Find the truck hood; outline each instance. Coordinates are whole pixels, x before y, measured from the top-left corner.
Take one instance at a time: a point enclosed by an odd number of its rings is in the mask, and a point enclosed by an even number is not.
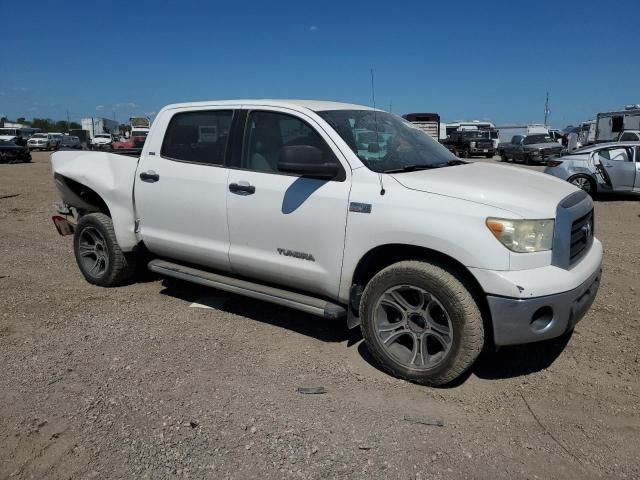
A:
[[[456,198],[499,208],[523,218],[555,218],[557,205],[564,198],[577,190],[574,186],[550,175],[520,168],[482,163],[478,162],[463,165],[411,172],[391,174],[400,184],[409,189]]]
[[[11,141],[13,141],[17,139],[17,136],[7,135],[0,135],[0,140]]]

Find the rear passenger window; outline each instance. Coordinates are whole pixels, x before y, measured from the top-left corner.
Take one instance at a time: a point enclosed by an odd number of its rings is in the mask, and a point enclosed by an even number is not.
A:
[[[161,156],[174,160],[206,164],[219,165],[224,165],[225,152],[233,115],[233,110],[218,110],[214,111],[203,111],[180,113],[173,116],[166,131],[161,150]]]

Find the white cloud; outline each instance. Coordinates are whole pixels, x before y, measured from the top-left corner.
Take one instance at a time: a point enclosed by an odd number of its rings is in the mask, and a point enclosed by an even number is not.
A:
[[[158,113],[155,111],[151,111],[153,112],[143,112],[145,116],[150,117],[155,115]]]
[[[98,105],[94,108],[98,111],[104,109],[104,105]]]
[[[306,30],[310,32],[314,32],[319,30],[319,27],[315,25],[311,25],[306,27]]]
[[[29,88],[23,87],[13,87],[12,90],[20,92],[25,92],[30,90]]]
[[[118,108],[136,108],[138,105],[136,103],[132,102],[122,102],[124,103],[119,103],[115,104],[115,107]]]

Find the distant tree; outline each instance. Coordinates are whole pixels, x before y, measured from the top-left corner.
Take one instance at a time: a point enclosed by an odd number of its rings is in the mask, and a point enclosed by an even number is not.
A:
[[[80,123],[75,122],[71,121],[69,125],[69,129],[80,129],[81,127]]]
[[[38,128],[45,132],[49,131],[53,131],[53,128],[55,124],[53,120],[49,119],[35,118],[34,117],[30,125],[34,128]]]
[[[23,117],[19,117],[16,121],[16,123],[18,123],[27,125],[31,124]]]
[[[0,124],[4,125],[5,122],[8,121],[7,117],[4,117],[4,116],[0,118]]]
[[[53,131],[58,132],[66,132],[68,128],[67,125],[67,121],[65,120],[59,120],[55,122],[55,126],[53,127]]]

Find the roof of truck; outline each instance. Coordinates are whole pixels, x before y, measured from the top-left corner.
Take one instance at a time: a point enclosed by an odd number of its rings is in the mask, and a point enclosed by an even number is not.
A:
[[[370,107],[354,104],[321,100],[287,99],[239,99],[237,100],[221,100],[180,103],[168,105],[164,109],[192,107],[235,105],[260,106],[285,107],[300,107],[315,111],[342,110],[374,110]]]

